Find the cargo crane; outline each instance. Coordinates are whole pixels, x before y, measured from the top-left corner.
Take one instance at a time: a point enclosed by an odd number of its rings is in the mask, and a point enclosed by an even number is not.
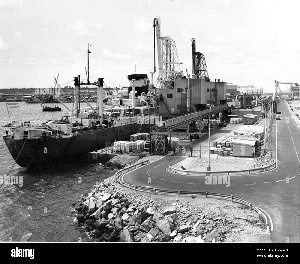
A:
[[[179,77],[181,77],[184,75],[180,69],[180,63],[178,59],[177,50],[175,41],[168,36],[164,37],[161,36],[161,21],[159,17],[155,17],[153,22],[154,34],[154,71],[155,72],[151,73],[152,77],[152,85],[153,83],[153,74],[156,73],[156,62],[155,55],[157,50],[158,72],[158,79],[157,77],[158,84],[158,88],[174,88],[174,80]]]
[[[195,38],[192,38],[192,74],[197,78],[205,79],[208,81],[210,80],[208,74],[206,62],[204,54],[200,53],[201,52],[196,52],[196,42]]]

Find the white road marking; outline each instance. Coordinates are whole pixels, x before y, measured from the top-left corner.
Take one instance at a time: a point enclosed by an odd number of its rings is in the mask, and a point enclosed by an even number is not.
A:
[[[277,180],[276,182],[286,181],[284,180],[286,179],[282,180]]]
[[[250,184],[244,184],[247,185],[255,185],[257,183],[255,182]]]

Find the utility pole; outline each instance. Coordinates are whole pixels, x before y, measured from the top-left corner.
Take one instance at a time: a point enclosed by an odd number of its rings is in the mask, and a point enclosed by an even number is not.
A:
[[[276,137],[275,142],[276,140],[275,145],[275,155],[276,169],[278,166],[278,159],[277,161],[278,157],[278,147],[277,146],[278,142],[277,135],[278,137],[277,132],[277,121],[275,118],[275,124],[276,128],[275,132],[276,130]]]
[[[208,144],[209,142],[208,147],[208,152],[209,158],[208,162],[210,162],[208,164],[207,171],[211,171],[210,160],[210,121],[211,107],[211,103],[210,105],[209,120],[209,137]]]

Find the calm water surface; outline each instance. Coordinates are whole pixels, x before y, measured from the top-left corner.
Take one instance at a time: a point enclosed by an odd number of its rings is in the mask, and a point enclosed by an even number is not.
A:
[[[42,112],[42,108],[40,104],[28,104],[24,102],[19,102],[19,107],[10,109],[8,114],[6,103],[0,102],[0,117],[1,125],[0,130],[1,134],[0,143],[0,178],[4,175],[16,176],[23,180],[23,186],[19,185],[0,184],[0,241],[14,241],[61,242],[78,241],[80,237],[84,241],[90,241],[85,235],[82,228],[76,227],[73,221],[74,217],[70,210],[73,203],[79,199],[81,194],[87,193],[97,181],[100,182],[113,174],[113,171],[101,168],[98,164],[68,164],[58,167],[54,165],[46,168],[38,168],[30,171],[17,165],[12,158],[2,138],[5,130],[2,126],[8,122],[11,118],[17,121],[30,121],[43,122],[53,118],[60,119],[62,115],[70,113],[63,105],[57,104],[62,108],[62,112]],[[70,109],[72,104],[66,104]],[[88,105],[82,104],[82,108]]]

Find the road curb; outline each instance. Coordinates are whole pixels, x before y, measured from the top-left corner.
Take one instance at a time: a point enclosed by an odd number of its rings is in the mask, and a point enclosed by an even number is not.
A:
[[[267,227],[267,231],[270,235],[273,230],[273,223],[271,218],[268,213],[267,213],[262,209],[257,206],[255,206],[251,203],[238,197],[232,195],[215,193],[208,192],[202,191],[196,192],[192,192],[184,190],[172,190],[156,188],[150,186],[146,186],[136,185],[125,182],[123,176],[128,173],[132,171],[140,168],[146,165],[153,163],[148,160],[135,165],[127,167],[126,170],[123,169],[115,173],[114,181],[123,186],[124,187],[137,191],[145,192],[150,193],[156,195],[160,194],[163,195],[169,194],[170,195],[179,195],[177,196],[186,195],[201,195],[207,197],[211,196],[212,197],[226,200],[230,200],[231,202],[240,204],[246,206],[251,210],[253,210],[257,212]]]
[[[268,165],[263,167],[251,169],[242,170],[228,171],[199,171],[183,170],[172,168],[172,166],[169,166],[169,167],[166,171],[173,173],[184,175],[199,176],[204,176],[212,174],[226,174],[231,175],[229,174],[246,173],[251,174],[252,171],[254,173],[259,172],[263,172],[270,171],[277,168],[276,162],[273,158],[271,164]],[[179,162],[173,165],[173,166],[177,164],[179,163]]]

